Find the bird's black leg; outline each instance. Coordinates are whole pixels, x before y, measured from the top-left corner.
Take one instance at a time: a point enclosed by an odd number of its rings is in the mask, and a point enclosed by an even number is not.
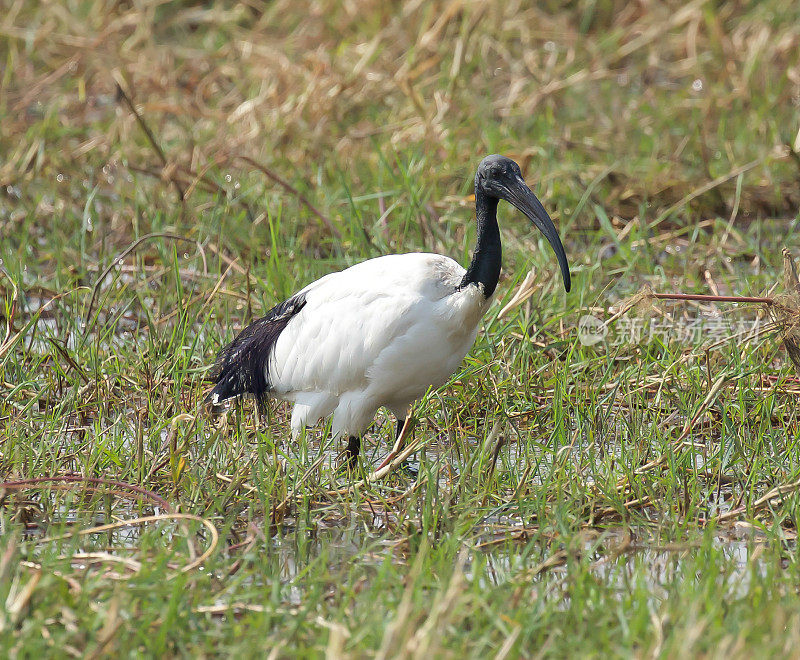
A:
[[[345,464],[350,467],[355,467],[357,464],[357,460],[360,450],[361,441],[359,436],[349,436],[346,452],[346,460]]]

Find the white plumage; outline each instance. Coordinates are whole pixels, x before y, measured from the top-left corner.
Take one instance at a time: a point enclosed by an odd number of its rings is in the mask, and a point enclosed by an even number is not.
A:
[[[517,163],[498,155],[486,157],[479,166],[474,180],[478,231],[477,244],[468,270],[444,255],[421,253],[385,256],[372,259],[317,280],[268,312],[266,316],[248,325],[220,354],[210,378],[217,383],[208,397],[213,405],[246,394],[254,395],[262,408],[267,396],[294,402],[291,427],[295,437],[303,428],[333,414],[332,433],[338,437],[349,437],[348,452],[354,460],[360,449],[360,436],[381,406],[387,407],[398,419],[398,436],[409,406],[430,388],[442,385],[457,368],[475,341],[481,318],[490,305],[500,273],[502,251],[496,215],[498,199],[506,199],[526,215],[544,234],[556,253],[567,292],[571,285],[565,252],[551,219],[523,180]]]
[[[410,404],[424,394],[428,388],[441,386],[456,369],[474,342],[481,318],[491,302],[476,286],[457,290],[466,270],[452,259],[434,254],[413,253],[375,258],[322,278],[301,291],[307,303],[288,323],[278,338],[270,358],[270,379],[273,397],[295,402],[291,423],[293,435],[333,413],[332,432],[335,436],[357,436],[370,424],[378,408],[385,406],[399,419],[403,419]]]

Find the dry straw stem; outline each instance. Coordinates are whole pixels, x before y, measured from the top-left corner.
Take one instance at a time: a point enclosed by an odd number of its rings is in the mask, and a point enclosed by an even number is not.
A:
[[[126,557],[122,557],[105,552],[92,552],[90,553],[79,553],[68,555],[59,555],[58,560],[67,560],[72,563],[77,562],[82,564],[91,563],[106,564],[104,563],[117,564],[127,569],[132,574],[138,573],[142,567],[142,563],[136,560]]]
[[[194,243],[197,247],[200,254],[202,255],[204,264],[204,273],[207,273],[207,267],[203,248],[200,242],[182,235],[165,232],[155,232],[145,235],[134,241],[125,249],[113,258],[111,262],[99,276],[94,284],[85,319],[86,323],[85,326],[87,334],[92,325],[91,322],[91,316],[100,286],[105,278],[111,271],[115,267],[119,265],[122,259],[138,248],[142,243],[155,238],[160,238],[178,241]]]
[[[28,604],[42,576],[42,571],[40,566],[33,567],[34,573],[21,589],[16,581],[12,585],[5,602],[5,614],[9,617],[11,625],[16,625],[26,610]],[[7,626],[6,617],[0,614],[0,631],[3,631]]]
[[[800,282],[791,253],[785,247],[782,252],[784,263],[782,282],[783,293],[772,297],[734,296],[676,293],[656,293],[646,287],[623,303],[619,311],[612,315],[605,323],[607,327],[636,307],[647,301],[658,300],[694,301],[699,302],[731,302],[749,304],[763,304],[767,306],[773,323],[760,331],[757,335],[777,329],[783,333],[783,341],[790,359],[800,374]]]
[[[150,500],[154,504],[163,508],[166,512],[170,513],[174,510],[167,501],[156,493],[136,485],[120,481],[101,478],[86,477],[76,474],[67,474],[47,477],[43,477],[12,481],[0,482],[0,492],[26,490],[46,484],[50,484],[50,488],[61,490],[75,488],[66,484],[83,484],[86,492],[101,492],[99,486],[107,486],[112,488],[111,493],[118,497],[125,498],[144,498]]]
[[[723,522],[729,521],[737,518],[749,511],[754,514],[770,506],[773,502],[785,499],[786,495],[800,491],[800,479],[774,487],[763,496],[751,504],[750,507],[742,506],[721,514],[717,518],[718,521]]]
[[[341,240],[341,234],[329,218],[320,211],[300,192],[285,180],[269,168],[254,159],[247,156],[239,156],[239,159],[258,169],[273,181],[277,183],[295,197],[315,215],[317,216],[326,228],[337,240]]]
[[[500,311],[497,316],[498,320],[503,318],[512,311],[523,304],[535,294],[540,287],[536,282],[536,278],[534,270],[530,270],[524,279],[520,284],[508,302]]]
[[[211,537],[208,547],[201,555],[180,569],[179,573],[187,573],[202,565],[215,550],[219,541],[219,534],[216,528],[209,520],[193,514],[183,513],[167,513],[111,523],[51,537],[47,537],[37,541],[40,544],[68,539],[78,536],[84,536],[117,529],[167,520],[184,521],[193,521],[198,522],[205,526]]]
[[[165,174],[169,172],[171,168],[163,151],[156,140],[154,135],[142,116],[135,106],[130,96],[124,89],[124,80],[121,72],[115,71],[113,76],[115,80],[117,95],[123,99],[145,134],[152,147],[158,156]],[[178,194],[178,202],[183,203],[185,196],[184,191],[181,185],[170,173],[169,180],[175,187]]]

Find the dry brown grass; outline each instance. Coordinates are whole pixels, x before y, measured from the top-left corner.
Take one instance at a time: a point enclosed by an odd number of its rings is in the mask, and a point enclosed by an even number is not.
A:
[[[75,12],[56,2],[35,4],[15,0],[0,25],[7,68],[0,87],[4,112],[0,142],[7,156],[0,166],[0,185],[26,189],[40,179],[79,172],[103,188],[120,168],[142,169],[169,181],[182,169],[184,185],[195,198],[197,177],[212,168],[239,169],[234,157],[247,156],[307,180],[347,170],[353,190],[363,190],[359,173],[378,164],[374,142],[429,154],[416,175],[430,181],[464,177],[463,161],[501,146],[541,180],[549,196],[566,187],[582,191],[595,182],[592,198],[603,204],[617,227],[641,215],[643,207],[652,218],[691,195],[700,180],[723,180],[707,194],[689,202],[702,213],[730,214],[735,176],[724,178],[746,159],[756,173],[742,186],[737,212],[745,217],[791,213],[800,200],[796,186],[780,174],[795,167],[782,144],[795,144],[794,126],[775,126],[767,115],[745,144],[723,139],[721,121],[735,125],[734,115],[748,112],[758,97],[781,84],[777,105],[795,105],[800,97],[800,26],[755,11],[738,20],[739,3],[578,3],[578,12],[487,1],[410,2],[402,5],[329,1],[257,3],[203,7],[147,2],[131,4],[96,0],[79,3]],[[160,164],[129,111],[119,104],[114,83],[124,80],[140,112],[148,119],[168,158]],[[684,97],[669,117],[659,115],[657,107],[675,93]],[[45,219],[66,200],[40,204],[39,215]],[[31,128],[42,124],[43,112],[58,129],[44,134]],[[529,138],[512,146],[504,135],[529,133]],[[668,128],[677,122],[691,124],[676,132]],[[545,118],[546,135],[533,117]],[[614,85],[629,91],[609,96]]]

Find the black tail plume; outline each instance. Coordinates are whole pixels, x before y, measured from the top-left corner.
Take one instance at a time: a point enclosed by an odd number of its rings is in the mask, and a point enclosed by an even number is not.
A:
[[[206,398],[206,403],[217,406],[226,400],[248,394],[254,395],[260,411],[265,410],[268,393],[271,389],[269,378],[269,359],[277,339],[288,323],[306,304],[305,296],[297,295],[275,306],[263,317],[251,323],[228,345],[219,352],[215,365],[207,379],[217,384]]]

